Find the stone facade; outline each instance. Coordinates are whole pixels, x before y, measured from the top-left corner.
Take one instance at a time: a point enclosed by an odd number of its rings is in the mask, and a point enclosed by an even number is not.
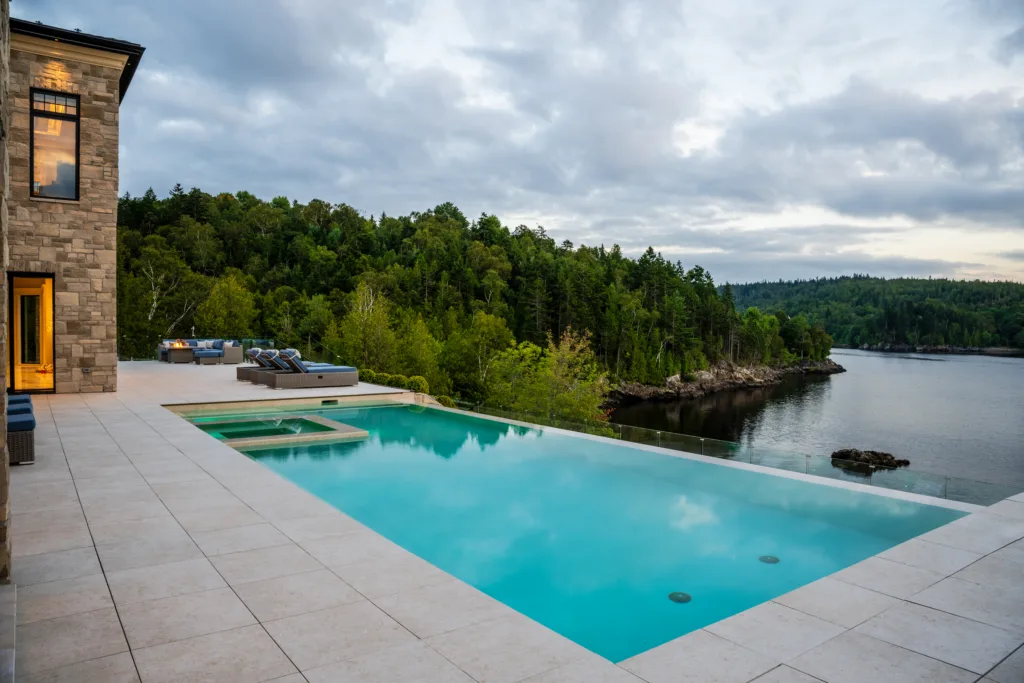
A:
[[[9,0],[0,0],[0,387],[6,382],[6,363],[2,360],[7,358],[7,316],[8,204],[9,182],[8,135],[11,112],[11,103],[9,95],[10,41],[9,18]],[[7,406],[6,391],[0,397],[0,478],[0,583],[11,583],[11,554],[9,486],[10,480],[10,468],[6,445],[6,420]]]
[[[54,274],[55,304],[54,386],[58,393],[115,391],[117,366],[116,301],[116,219],[118,192],[118,132],[120,67],[101,51],[77,48],[65,56],[54,56],[54,49],[42,49],[36,42],[15,34],[10,51],[10,93],[12,104],[9,150],[10,163],[9,271]],[[33,86],[80,96],[79,201],[30,198],[30,90]]]

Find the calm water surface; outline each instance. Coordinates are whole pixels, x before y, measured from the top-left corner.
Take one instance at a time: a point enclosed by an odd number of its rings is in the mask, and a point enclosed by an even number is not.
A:
[[[791,378],[776,387],[720,393],[696,402],[643,402],[615,410],[611,419],[619,423],[740,442],[748,446],[827,456],[835,449],[847,447],[882,450],[911,460],[911,470],[1024,488],[1024,359],[975,356],[949,356],[876,353],[837,349],[831,357],[847,369],[847,373],[823,378]]]

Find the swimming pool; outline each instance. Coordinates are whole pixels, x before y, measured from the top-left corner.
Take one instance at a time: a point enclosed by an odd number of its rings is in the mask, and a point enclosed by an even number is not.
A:
[[[248,455],[422,558],[609,660],[620,661],[789,591],[964,515],[960,511],[654,452],[609,441],[526,427],[416,405],[319,410],[315,413],[370,432],[363,442],[307,445],[254,451]],[[669,595],[684,592],[690,601],[676,602]]]

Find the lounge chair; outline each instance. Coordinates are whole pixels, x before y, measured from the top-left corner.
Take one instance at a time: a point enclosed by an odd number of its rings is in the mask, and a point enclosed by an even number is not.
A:
[[[245,366],[236,368],[236,379],[240,381],[254,381],[253,375],[261,370],[269,369],[272,367],[261,359],[260,355],[263,350],[257,347],[252,347],[247,352],[248,360],[255,364],[255,366]]]
[[[290,358],[307,370],[323,367],[332,367],[329,363],[302,361],[300,353],[295,349],[284,349],[280,350],[268,349],[260,353],[260,358],[271,367],[266,370],[262,370],[257,374],[252,376],[252,382],[267,385],[271,376],[281,374],[292,374],[297,372],[296,368],[287,363],[285,359]]]
[[[355,386],[358,382],[358,372],[356,368],[348,366],[344,366],[305,364],[299,358],[297,352],[293,354],[282,351],[278,358],[293,371],[289,373],[271,373],[263,376],[264,383],[274,389],[330,387],[343,386]]]

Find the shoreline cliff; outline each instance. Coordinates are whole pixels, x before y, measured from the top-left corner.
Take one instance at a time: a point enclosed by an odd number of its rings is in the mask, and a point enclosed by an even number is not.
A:
[[[659,401],[693,400],[718,392],[736,389],[763,387],[778,384],[785,377],[791,375],[830,375],[845,372],[845,368],[829,358],[823,361],[801,361],[792,365],[783,367],[755,366],[739,366],[724,360],[707,370],[696,372],[693,381],[682,380],[678,375],[668,378],[664,386],[654,386],[631,382],[622,382],[610,391],[604,405],[611,408],[646,400]]]

